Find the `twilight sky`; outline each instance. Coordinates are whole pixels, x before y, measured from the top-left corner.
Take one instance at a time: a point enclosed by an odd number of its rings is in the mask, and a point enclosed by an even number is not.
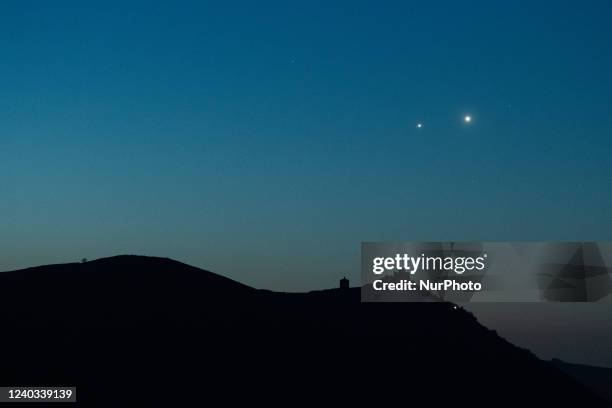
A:
[[[283,290],[303,290],[333,286],[343,274],[358,280],[359,242],[385,240],[609,240],[612,223],[612,55],[610,51],[612,3],[603,0],[583,2],[480,1],[368,2],[172,2],[3,2],[0,18],[0,214],[0,270],[126,253],[167,256],[211,270],[255,286]],[[461,123],[464,114],[472,114],[472,124]]]
[[[611,240],[612,223],[612,51],[612,2],[604,1],[533,1],[321,2],[157,2],[3,1],[0,19],[0,270],[128,253],[167,256],[226,275],[256,287],[295,291],[335,286],[342,275],[358,280],[360,242],[390,240]],[[608,329],[612,301],[594,305],[471,305],[484,324],[544,357],[558,356],[573,361],[612,366],[612,330]],[[461,120],[467,113],[474,119],[468,126]]]

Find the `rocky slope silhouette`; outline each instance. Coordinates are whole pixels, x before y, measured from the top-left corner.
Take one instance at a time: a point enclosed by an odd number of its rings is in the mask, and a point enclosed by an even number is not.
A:
[[[383,405],[445,404],[498,405],[537,404],[554,405],[607,406],[605,401],[567,375],[523,349],[517,348],[478,323],[471,314],[449,303],[361,304],[359,289],[333,290],[296,294],[258,290],[206,271],[165,258],[122,256],[88,262],[45,266],[0,274],[0,300],[3,328],[0,343],[4,352],[0,374],[0,383],[10,385],[77,385],[80,406],[183,406],[242,403],[288,406],[307,403],[326,406],[353,403]]]

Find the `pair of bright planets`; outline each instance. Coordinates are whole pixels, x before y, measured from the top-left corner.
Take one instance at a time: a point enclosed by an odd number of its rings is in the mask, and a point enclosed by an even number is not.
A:
[[[472,121],[472,116],[470,115],[465,115],[463,118],[463,122],[466,124],[470,124]],[[423,127],[423,123],[419,122],[420,123],[417,123],[416,127],[420,129],[421,128]]]

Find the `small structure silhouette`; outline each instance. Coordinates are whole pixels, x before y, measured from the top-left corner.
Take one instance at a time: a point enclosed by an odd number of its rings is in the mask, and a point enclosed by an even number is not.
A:
[[[349,280],[345,277],[343,277],[340,281],[340,289],[343,290],[349,289]]]

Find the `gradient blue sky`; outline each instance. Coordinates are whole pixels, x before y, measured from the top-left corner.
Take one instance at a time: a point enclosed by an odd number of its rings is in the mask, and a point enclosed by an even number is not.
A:
[[[4,1],[0,17],[0,270],[126,253],[166,256],[212,270],[254,286],[283,290],[303,290],[334,286],[343,274],[357,281],[360,241],[401,240],[608,240],[612,225],[612,55],[610,51],[612,3],[608,1],[569,2],[487,1],[367,2],[156,2]],[[475,119],[469,127],[461,123],[462,115],[469,112]]]

